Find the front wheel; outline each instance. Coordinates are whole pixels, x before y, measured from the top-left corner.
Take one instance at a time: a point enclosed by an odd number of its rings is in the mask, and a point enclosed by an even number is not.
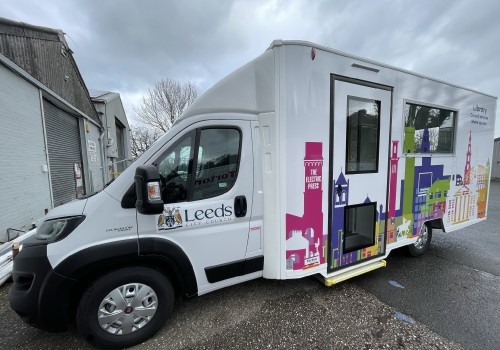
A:
[[[408,246],[408,250],[411,256],[417,257],[423,255],[429,249],[432,237],[432,228],[427,225],[428,224],[423,224],[420,231],[416,242]]]
[[[103,276],[95,281],[84,294],[79,304],[76,319],[79,332],[89,342],[100,347],[109,348],[122,348],[131,346],[144,341],[156,333],[163,325],[172,312],[174,301],[174,290],[168,278],[161,273],[153,269],[144,267],[132,267],[117,270]]]

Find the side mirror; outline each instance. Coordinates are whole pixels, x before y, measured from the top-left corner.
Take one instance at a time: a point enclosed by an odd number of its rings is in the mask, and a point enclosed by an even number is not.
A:
[[[142,214],[160,214],[163,212],[164,206],[161,196],[160,185],[160,176],[156,167],[152,165],[146,165],[137,167],[134,179],[135,181],[136,197],[137,199],[135,205],[138,212]]]

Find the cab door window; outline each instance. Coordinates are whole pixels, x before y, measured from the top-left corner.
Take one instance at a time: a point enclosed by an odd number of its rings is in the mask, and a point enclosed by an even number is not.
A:
[[[239,164],[241,144],[241,133],[239,129],[231,128],[203,128],[189,133],[177,142],[155,162],[160,174],[162,197],[165,204],[186,201],[199,200],[218,196],[228,191],[236,181]]]
[[[217,129],[202,129],[200,133],[199,144],[197,151],[197,155],[196,175],[194,181],[193,196],[193,200],[203,199],[218,196],[228,191],[233,185],[237,176],[241,139],[239,130],[230,128],[222,129]]]
[[[195,133],[191,132],[179,141],[161,157],[157,164],[160,176],[162,197],[164,203],[174,203],[187,200],[188,196],[189,183],[191,182],[191,173],[193,153],[194,149]]]

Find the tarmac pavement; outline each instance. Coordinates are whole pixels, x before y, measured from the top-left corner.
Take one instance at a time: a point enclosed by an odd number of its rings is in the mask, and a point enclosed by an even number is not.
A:
[[[487,220],[452,233],[434,232],[430,251],[424,256],[417,258],[410,258],[401,251],[392,252],[387,260],[387,268],[377,270],[353,280],[356,284],[374,295],[387,304],[400,310],[426,325],[436,332],[460,344],[467,349],[485,349],[500,350],[500,182],[490,182],[490,194]],[[397,283],[399,287],[394,286],[391,281]]]
[[[312,277],[298,280],[274,281],[260,279],[220,290],[201,297],[178,301],[172,318],[155,337],[132,349],[354,349],[462,349],[459,345],[438,335],[425,326],[383,303],[374,296],[348,281],[337,286],[328,288]],[[73,328],[63,333],[48,333],[32,328],[20,321],[7,304],[8,284],[0,288],[0,315],[3,325],[0,329],[0,343],[2,349],[90,349]]]

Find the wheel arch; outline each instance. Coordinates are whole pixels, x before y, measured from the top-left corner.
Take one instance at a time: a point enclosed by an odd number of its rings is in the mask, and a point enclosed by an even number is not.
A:
[[[69,312],[74,315],[79,301],[86,290],[96,279],[115,270],[127,267],[143,266],[157,270],[169,278],[174,288],[176,295],[193,296],[198,294],[196,279],[192,265],[187,256],[178,245],[162,239],[158,240],[163,242],[156,242],[157,239],[130,239],[121,241],[102,244],[86,248],[72,255],[63,261],[54,269],[56,273],[76,281],[74,288],[70,292],[70,299]]]
[[[444,230],[444,226],[442,218],[435,218],[437,219],[432,219],[424,222],[424,224],[428,226],[431,229],[439,229]]]

